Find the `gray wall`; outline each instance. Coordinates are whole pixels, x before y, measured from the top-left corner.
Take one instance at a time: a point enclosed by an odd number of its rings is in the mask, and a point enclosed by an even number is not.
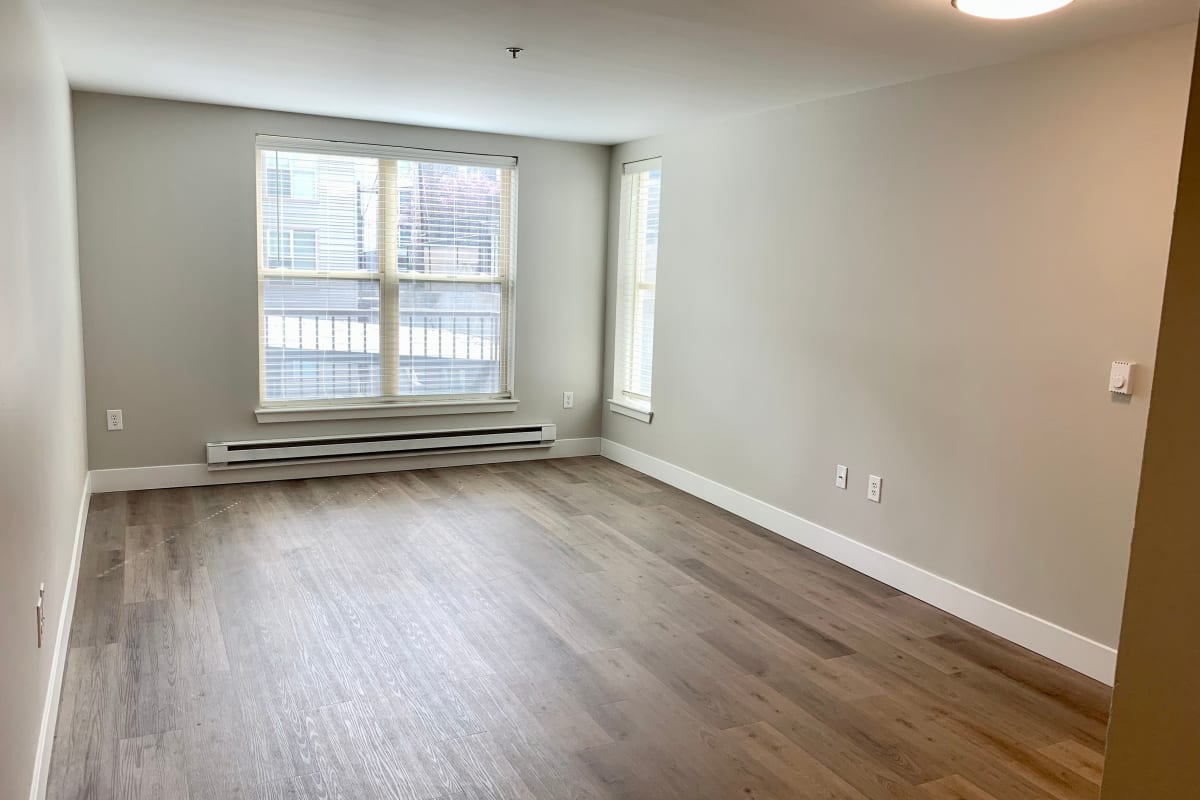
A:
[[[785,109],[617,147],[610,174],[614,206],[620,163],[653,156],[664,157],[652,426],[605,412],[604,437],[681,466],[1110,646],[1117,641],[1196,28],[1186,25],[1021,63],[992,67]],[[1138,391],[1129,403],[1111,399],[1105,388],[1111,360],[1138,361]],[[867,474],[884,476],[882,506],[865,501]],[[616,226],[610,225],[609,315],[615,293]],[[839,462],[852,468],[848,492],[832,486]],[[611,393],[611,331],[605,389]]]
[[[68,87],[57,57],[51,49],[40,6],[33,0],[0,2],[0,171],[4,184],[0,201],[0,415],[0,627],[0,798],[20,798],[28,795],[71,556],[86,467],[74,193]],[[37,650],[33,610],[40,582],[46,581],[46,646]]]
[[[561,439],[599,436],[605,230],[609,149],[605,147],[77,92],[74,105],[90,454],[92,469],[203,462],[205,441],[534,422],[557,422]],[[252,414],[258,399],[254,136],[256,132],[517,156],[519,160],[516,387],[521,409],[510,414],[259,425]],[[108,407],[124,410],[124,432],[107,432],[103,415]],[[562,391],[575,391],[575,409],[562,410]]]

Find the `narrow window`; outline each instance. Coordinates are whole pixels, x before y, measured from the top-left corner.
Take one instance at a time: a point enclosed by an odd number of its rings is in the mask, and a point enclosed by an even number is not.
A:
[[[621,210],[618,257],[618,289],[616,321],[616,347],[613,406],[616,411],[633,410],[648,422],[652,399],[653,353],[661,182],[662,178],[661,159],[653,159],[624,165],[621,188]]]

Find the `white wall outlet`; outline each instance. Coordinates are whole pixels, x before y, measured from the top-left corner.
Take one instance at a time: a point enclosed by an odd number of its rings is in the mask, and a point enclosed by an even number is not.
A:
[[[44,603],[45,585],[43,581],[40,586],[38,599],[36,605],[36,636],[38,649],[42,648],[44,637],[44,624],[45,620],[44,611]]]
[[[574,402],[574,393],[569,391],[563,393],[563,409],[572,409]]]
[[[123,412],[119,409],[107,410],[106,414],[107,424],[108,431],[118,431],[123,430]]]
[[[882,477],[871,475],[868,480],[867,499],[872,502],[881,503],[882,481]]]
[[[846,489],[848,484],[848,468],[843,465],[837,465],[835,486],[840,489]]]
[[[1133,373],[1135,364],[1128,361],[1114,361],[1110,375],[1109,388],[1111,393],[1130,396],[1133,392]]]

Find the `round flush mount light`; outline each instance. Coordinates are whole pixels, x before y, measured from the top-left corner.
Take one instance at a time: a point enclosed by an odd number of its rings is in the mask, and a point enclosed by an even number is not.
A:
[[[960,11],[975,16],[992,19],[1017,19],[1031,17],[1051,12],[1069,5],[1074,0],[951,0],[952,5]]]

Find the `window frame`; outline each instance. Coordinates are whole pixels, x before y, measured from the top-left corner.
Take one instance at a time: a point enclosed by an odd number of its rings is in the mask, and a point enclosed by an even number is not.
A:
[[[656,157],[622,164],[617,259],[617,286],[614,327],[613,394],[608,401],[611,411],[648,423],[652,421],[653,381],[652,375],[649,395],[634,390],[632,375],[637,366],[635,362],[634,344],[639,326],[639,308],[644,312],[644,290],[651,289],[657,301],[657,271],[653,283],[644,280],[645,260],[630,259],[629,248],[636,245],[639,229],[647,223],[635,217],[634,196],[640,175],[659,172],[659,213],[661,222],[661,203],[662,157]],[[652,328],[650,336],[650,352],[652,358],[654,345],[654,332]],[[656,241],[656,262],[658,245]]]
[[[259,379],[257,417],[260,422],[275,422],[446,413],[474,413],[515,410],[515,314],[517,255],[516,243],[518,160],[515,156],[472,154],[385,145],[338,142],[258,134],[255,139],[254,157],[257,239],[257,311]],[[266,191],[266,168],[262,168],[262,151],[374,158],[379,159],[379,231],[384,229],[383,221],[395,215],[397,161],[502,168],[499,241],[497,275],[467,275],[437,272],[403,272],[399,267],[397,239],[381,235],[377,270],[320,270],[319,235],[313,230],[317,269],[294,268],[294,229],[287,229],[291,267],[270,267],[265,264],[267,245],[263,221],[265,200],[284,196]],[[264,290],[267,279],[372,281],[379,285],[379,342],[380,394],[376,396],[274,400],[266,398],[266,336]],[[500,286],[500,372],[499,391],[492,393],[421,395],[388,392],[399,387],[400,284],[405,283],[484,283]],[[389,330],[398,331],[394,338],[384,334]]]

